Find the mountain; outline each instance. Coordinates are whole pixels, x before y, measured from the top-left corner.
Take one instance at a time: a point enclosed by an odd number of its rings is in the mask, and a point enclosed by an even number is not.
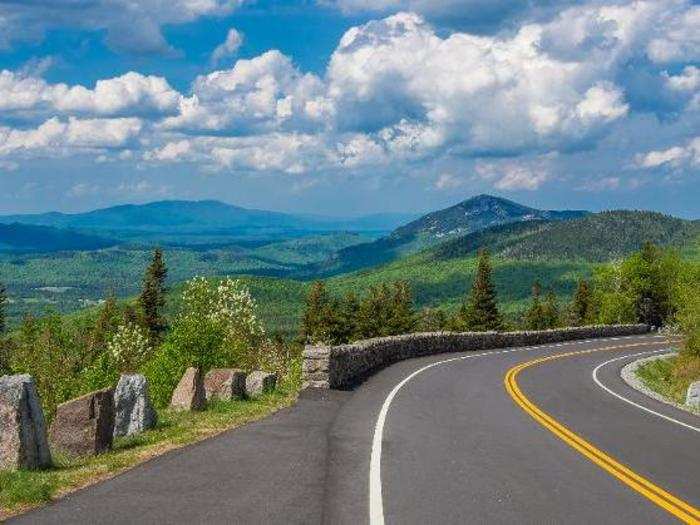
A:
[[[564,221],[539,221],[523,222],[493,227],[449,241],[432,249],[435,259],[447,259],[472,255],[480,248],[488,248],[493,254],[506,258],[524,260],[558,260],[602,262],[621,258],[637,250],[647,241],[663,246],[687,247],[700,237],[700,221],[689,221],[654,212],[625,210],[596,213],[581,218]]]
[[[396,229],[387,236],[368,243],[363,243],[341,250],[331,259],[315,270],[325,274],[338,273],[364,267],[377,265],[440,243],[497,225],[519,222],[564,220],[585,216],[588,212],[575,210],[563,211],[540,210],[522,205],[506,199],[489,195],[478,195],[451,207],[430,213]]]
[[[0,216],[0,223],[17,223],[75,229],[96,234],[105,234],[127,241],[136,240],[182,244],[198,241],[219,242],[225,238],[246,239],[276,239],[304,236],[313,233],[336,231],[348,231],[385,233],[413,216],[406,214],[381,214],[355,218],[339,218],[292,214],[244,208],[212,200],[199,201],[161,201],[138,205],[128,204],[82,213],[69,214],[55,212],[39,214]]]
[[[56,228],[47,226],[41,226],[13,223],[11,224],[0,224],[0,252],[27,252],[44,251],[48,252],[59,251],[93,250],[105,248],[117,245],[116,241],[92,235],[86,235],[73,230]]]

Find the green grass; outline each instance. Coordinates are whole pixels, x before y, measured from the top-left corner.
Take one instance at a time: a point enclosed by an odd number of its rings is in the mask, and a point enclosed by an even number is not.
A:
[[[300,381],[300,370],[296,370],[288,379],[282,382],[278,390],[253,400],[220,401],[212,404],[203,412],[177,412],[169,410],[159,411],[159,422],[156,428],[140,435],[115,440],[113,451],[97,456],[71,459],[54,453],[54,467],[41,471],[0,471],[0,521],[13,514],[50,501],[69,492],[110,477],[160,454],[196,442],[224,431],[265,417],[279,409],[291,405],[296,398]]]
[[[647,387],[677,404],[685,404],[687,390],[691,382],[700,380],[700,358],[682,355],[666,359],[658,359],[644,363],[636,369],[636,374]]]

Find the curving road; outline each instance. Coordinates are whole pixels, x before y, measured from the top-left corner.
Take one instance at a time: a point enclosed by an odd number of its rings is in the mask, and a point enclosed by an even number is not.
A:
[[[572,523],[627,524],[700,523],[700,418],[655,401],[629,388],[619,377],[620,368],[638,356],[665,350],[664,339],[652,336],[636,336],[483,352],[441,355],[401,362],[379,372],[353,392],[304,392],[297,406],[266,420],[163,457],[17,520],[22,523],[323,523],[333,524],[392,523]]]

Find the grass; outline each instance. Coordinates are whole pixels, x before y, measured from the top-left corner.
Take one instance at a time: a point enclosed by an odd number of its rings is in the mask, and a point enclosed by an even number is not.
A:
[[[177,412],[169,410],[159,411],[159,422],[156,428],[139,435],[115,440],[113,451],[95,457],[70,458],[54,453],[54,467],[40,471],[0,471],[0,521],[78,489],[112,477],[149,459],[174,449],[197,442],[225,431],[265,417],[282,408],[289,406],[295,401],[298,390],[299,374],[295,373],[294,378],[283,381],[277,391],[269,393],[252,400],[221,401],[213,403],[203,412]]]
[[[636,374],[646,386],[677,404],[684,404],[688,387],[691,383],[700,379],[700,358],[681,354],[679,356],[666,359],[657,359],[643,364],[636,369]]]

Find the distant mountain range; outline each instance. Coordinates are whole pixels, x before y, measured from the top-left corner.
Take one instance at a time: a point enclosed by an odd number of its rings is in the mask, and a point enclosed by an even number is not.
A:
[[[10,224],[0,224],[0,252],[45,252],[102,249],[117,245],[119,241],[109,239],[93,235],[84,234],[74,230],[42,226],[14,223]]]
[[[137,242],[185,244],[239,240],[274,240],[305,236],[316,233],[339,231],[368,232],[379,234],[390,231],[397,226],[415,218],[415,214],[377,214],[354,218],[337,218],[309,215],[299,215],[244,208],[216,201],[162,201],[139,205],[123,205],[82,213],[70,214],[54,212],[49,213],[0,216],[0,223],[9,224],[15,223],[56,228],[68,228],[81,233],[107,237],[127,242]]]
[[[579,210],[567,210],[561,211],[541,210],[525,206],[506,199],[489,195],[479,195],[448,208],[430,213],[396,229],[388,235],[371,242],[351,246],[340,251],[331,259],[315,270],[328,274],[339,273],[390,261],[404,255],[457,238],[495,226],[513,223],[523,223],[546,221],[558,221],[582,217],[590,212]]]

